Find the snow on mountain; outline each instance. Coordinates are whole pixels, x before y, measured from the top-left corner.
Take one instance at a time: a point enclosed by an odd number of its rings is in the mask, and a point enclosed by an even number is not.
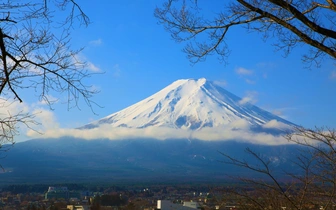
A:
[[[249,126],[270,127],[278,125],[294,126],[295,125],[275,115],[249,103],[242,103],[242,99],[219,86],[214,83],[203,78],[201,79],[188,79],[178,80],[155,94],[131,106],[87,125],[80,129],[87,129],[96,128],[102,126],[113,128],[132,128],[136,129],[153,128],[168,128],[197,131],[206,128],[221,128],[230,125],[231,127],[235,125],[235,122],[246,122]]]

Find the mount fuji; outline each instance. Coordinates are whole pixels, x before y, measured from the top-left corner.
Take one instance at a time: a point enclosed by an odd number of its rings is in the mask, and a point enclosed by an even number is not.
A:
[[[288,121],[249,103],[245,103],[243,99],[229,92],[214,82],[203,79],[187,79],[177,80],[162,90],[143,100],[122,110],[79,128],[81,131],[93,129],[100,130],[109,130],[118,133],[122,127],[124,132],[127,128],[134,137],[141,137],[146,134],[146,137],[157,137],[161,139],[178,138],[178,133],[184,138],[193,138],[210,140],[209,135],[216,133],[216,140],[225,139],[236,138],[239,133],[233,131],[260,133],[279,134],[289,131],[295,124]],[[119,137],[123,136],[120,132]]]
[[[282,135],[296,125],[249,103],[244,103],[243,99],[227,91],[215,83],[204,79],[186,79],[177,81],[151,96],[129,107],[91,123],[75,129],[57,131],[55,137],[46,132],[43,139],[35,139],[18,143],[6,153],[6,157],[1,164],[7,171],[0,174],[0,184],[31,183],[72,182],[180,182],[188,181],[207,182],[226,181],[224,174],[237,173],[251,177],[251,173],[219,163],[223,158],[220,152],[246,160],[253,161],[243,150],[248,147],[262,154],[267,161],[272,163],[274,169],[281,171],[285,168],[294,171],[291,160],[296,156],[296,145],[286,144]]]

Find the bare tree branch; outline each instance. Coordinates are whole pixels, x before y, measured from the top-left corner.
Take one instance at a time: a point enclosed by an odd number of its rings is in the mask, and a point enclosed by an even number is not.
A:
[[[79,100],[84,100],[87,105],[92,109],[92,105],[96,105],[92,98],[97,92],[88,85],[85,80],[95,73],[88,70],[86,64],[78,59],[78,54],[81,50],[73,50],[70,45],[71,37],[71,31],[77,21],[82,25],[87,26],[90,22],[89,18],[75,0],[42,0],[38,1],[24,1],[18,2],[7,1],[1,3],[0,14],[0,103],[2,110],[6,109],[9,110],[8,105],[9,101],[15,101],[12,103],[23,102],[25,98],[21,90],[29,88],[36,93],[38,100],[45,100],[52,110],[52,101],[48,98],[49,95],[66,93],[68,97],[66,102],[68,103],[68,108],[77,107]],[[34,114],[28,113],[18,110],[17,114],[9,111],[0,113],[0,149],[5,143],[14,144],[14,138],[19,132],[18,128],[23,125],[32,130],[31,126],[37,123],[34,118]],[[56,19],[53,14],[58,11],[64,11],[68,14],[62,13]],[[62,17],[64,21],[58,23]]]
[[[253,190],[247,191],[239,188],[232,189],[232,193],[243,197],[249,205],[256,205],[256,209],[267,209],[271,207],[274,209],[281,209],[281,207],[287,207],[287,209],[308,209],[308,206],[322,206],[326,209],[333,209],[335,204],[336,186],[336,154],[335,150],[336,136],[335,130],[319,128],[314,129],[306,129],[301,127],[297,127],[294,132],[286,136],[288,141],[297,145],[297,157],[290,162],[296,167],[296,171],[284,171],[287,178],[283,182],[279,176],[275,176],[270,164],[267,158],[248,148],[245,150],[250,157],[248,161],[235,158],[224,153],[221,153],[225,159],[223,162],[224,163],[233,165],[264,176],[259,179],[248,177],[237,176],[233,177],[244,183],[246,188]]]
[[[234,0],[229,3],[223,4],[222,11],[217,12],[214,17],[208,19],[207,17],[201,14],[201,9],[198,8],[199,1],[179,1],[167,0],[161,8],[156,8],[154,15],[177,42],[188,42],[184,50],[191,62],[194,63],[205,60],[208,55],[218,54],[221,60],[226,60],[229,54],[228,46],[225,39],[231,28],[240,26],[245,27],[249,30],[263,33],[265,38],[271,35],[275,37],[278,41],[273,45],[284,51],[287,56],[297,44],[302,43],[312,47],[309,53],[302,56],[302,60],[309,65],[313,63],[318,67],[325,56],[329,56],[332,60],[336,60],[336,35],[334,18],[336,5],[334,1],[328,0],[324,3],[317,1],[309,0],[305,1],[301,0]]]

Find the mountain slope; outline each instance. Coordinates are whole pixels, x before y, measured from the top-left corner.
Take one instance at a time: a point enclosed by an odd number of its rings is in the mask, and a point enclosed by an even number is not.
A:
[[[198,80],[192,79],[178,80],[155,94],[135,104],[116,113],[112,114],[97,121],[82,127],[81,129],[86,129],[95,128],[104,125],[108,125],[112,128],[116,128],[120,127],[141,129],[151,127],[159,127],[189,130],[199,130],[203,128],[217,128],[224,127],[239,120],[244,120],[251,126],[262,126],[273,120],[289,126],[295,125],[277,116],[259,108],[249,103],[242,103],[242,99],[229,92],[212,82],[203,78]]]
[[[205,183],[222,182],[228,179],[227,175],[232,175],[238,173],[242,176],[252,176],[251,172],[223,163],[224,158],[220,152],[236,157],[249,160],[250,164],[256,164],[255,159],[244,151],[247,147],[262,154],[264,158],[270,162],[273,170],[280,174],[284,168],[292,172],[296,170],[291,161],[296,155],[297,145],[280,145],[276,146],[260,145],[231,141],[208,141],[180,139],[160,141],[154,139],[118,140],[114,141],[106,140],[99,140],[89,141],[82,139],[67,138],[56,139],[36,139],[18,143],[6,153],[6,158],[0,161],[5,170],[0,173],[0,185],[31,183],[119,183],[136,183],[143,182],[158,183],[162,182],[185,183],[200,182]]]

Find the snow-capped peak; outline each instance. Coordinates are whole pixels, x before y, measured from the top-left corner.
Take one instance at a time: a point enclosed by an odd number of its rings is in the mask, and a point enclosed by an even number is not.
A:
[[[273,120],[289,125],[294,125],[283,119],[257,107],[249,103],[242,104],[240,98],[222,88],[215,83],[207,80],[204,78],[199,79],[186,79],[178,80],[160,91],[145,99],[133,105],[85,126],[83,128],[90,128],[99,127],[100,125],[107,124],[113,128],[119,127],[136,128],[138,129],[152,127],[164,127],[187,130],[198,130],[206,127],[210,128],[214,127],[219,128],[240,120],[243,120],[252,126],[257,125],[261,126]]]

